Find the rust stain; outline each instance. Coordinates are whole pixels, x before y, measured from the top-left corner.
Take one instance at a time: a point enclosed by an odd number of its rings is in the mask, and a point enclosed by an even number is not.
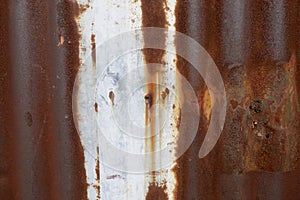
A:
[[[115,95],[113,91],[110,91],[109,93],[109,97],[111,101],[112,105],[113,107],[114,105],[114,101]]]
[[[176,30],[184,33],[194,38],[208,51],[215,61],[224,79],[228,100],[226,123],[222,135],[213,151],[203,159],[199,160],[198,153],[207,129],[211,108],[206,86],[199,74],[182,58],[177,59],[177,70],[187,78],[198,95],[201,112],[200,124],[196,138],[188,150],[177,162],[175,168],[177,183],[174,193],[176,199],[267,199],[279,198],[300,199],[300,171],[299,104],[300,100],[299,35],[300,14],[297,9],[300,5],[298,0],[240,1],[238,9],[233,1],[226,0],[198,1],[177,0],[176,11]],[[1,25],[0,36],[0,86],[0,157],[0,196],[4,199],[29,199],[46,197],[56,199],[87,199],[87,188],[83,152],[79,137],[74,127],[71,110],[71,93],[75,76],[79,66],[79,35],[75,19],[89,7],[65,0],[59,1],[30,1],[5,1],[0,4],[0,19]],[[165,0],[152,1],[142,0],[143,26],[168,27],[165,15]],[[159,97],[166,98],[167,93],[151,83],[146,89],[149,98],[145,98],[147,123],[156,114],[149,109]],[[165,186],[152,181],[145,199],[168,199]],[[164,51],[149,49],[145,49],[144,53],[147,63],[163,63]],[[147,76],[151,82],[157,80],[157,71],[147,68]],[[148,146],[152,152],[156,148],[154,140]],[[183,128],[178,143],[182,142],[185,133]],[[95,36],[91,35],[92,48],[95,48]],[[156,123],[151,123],[150,134],[155,130]],[[95,168],[98,182],[100,182],[99,169]],[[114,105],[114,94],[110,92],[109,97]],[[177,127],[181,125],[179,113]],[[101,190],[97,185],[99,199]],[[233,49],[238,49],[241,54],[237,54]],[[282,2],[282,7],[275,8]],[[167,36],[161,35],[162,40]]]
[[[161,145],[161,141],[157,141],[156,137],[152,137],[156,134],[156,126],[158,125],[155,120],[157,115],[156,110],[151,108],[152,104],[156,103],[159,99],[160,93],[162,89],[160,85],[154,84],[162,78],[160,72],[153,68],[146,66],[147,81],[151,83],[146,86],[146,93],[151,95],[151,99],[149,103],[145,105],[146,111],[145,116],[145,120],[146,126],[150,121],[150,128],[147,131],[146,135],[151,137],[150,145],[146,141],[146,148],[152,152],[156,151],[156,143],[159,142]],[[165,13],[166,1],[164,0],[153,1],[141,0],[142,18],[142,23],[143,27],[167,27],[167,22]],[[157,63],[164,64],[163,58],[165,53],[163,50],[151,49],[143,49],[143,53],[145,58],[145,63]],[[155,173],[154,169],[151,173],[151,179],[152,183],[149,188],[146,199],[154,199],[160,190],[163,195],[157,196],[161,199],[167,199],[167,194],[157,186],[155,178]],[[152,170],[157,165],[155,156],[151,158]],[[146,32],[144,35],[144,40],[146,44],[148,40]],[[159,38],[165,41],[166,35],[161,35]],[[150,119],[152,119],[151,123]]]
[[[92,34],[91,37],[92,52],[92,57],[93,67],[96,67],[96,47],[95,36],[96,38],[95,34]]]
[[[159,185],[156,183],[151,183],[148,188],[148,192],[146,196],[146,200],[167,200],[169,199],[167,194],[166,191],[167,188],[165,184]]]
[[[225,84],[228,101],[226,122],[221,137],[212,152],[206,158],[199,160],[197,155],[208,127],[207,111],[208,104],[202,103],[201,110],[200,126],[196,138],[188,150],[178,161],[174,170],[177,180],[177,186],[174,193],[177,199],[196,199],[200,197],[204,199],[227,199],[256,198],[267,199],[275,197],[284,198],[299,198],[300,194],[295,188],[299,188],[299,142],[299,79],[296,72],[299,68],[295,55],[299,48],[298,39],[295,38],[299,29],[299,21],[295,7],[300,6],[298,1],[248,1],[235,5],[233,1],[222,0],[224,1],[194,2],[178,0],[176,8],[176,29],[196,39],[210,54],[219,68]],[[178,57],[177,68],[189,81],[195,90],[200,102],[205,102],[207,89],[201,78],[195,74],[195,70],[184,60]],[[232,47],[240,49],[243,54],[238,54]],[[282,6],[276,7],[280,2],[284,2]],[[228,41],[226,37],[233,37]],[[185,135],[184,131],[178,135]],[[242,26],[236,26],[239,22]],[[236,43],[240,46],[232,46]],[[278,23],[278,19],[283,21]]]
[[[95,112],[98,112],[98,105],[95,101],[94,106]]]
[[[96,171],[96,180],[98,185],[97,185],[92,186],[96,189],[97,193],[97,199],[101,200],[100,199],[100,167],[99,152],[99,147],[97,147],[97,151],[98,157],[96,161],[97,165],[96,163],[95,173]]]
[[[9,1],[3,1],[0,5],[0,21],[1,25],[0,36],[0,60],[1,64],[0,69],[0,132],[0,155],[1,159],[0,166],[0,196],[5,199],[13,199],[16,193],[20,189],[17,180],[16,172],[18,167],[15,161],[17,155],[16,150],[16,138],[15,134],[12,134],[14,125],[13,120],[13,102],[11,82],[12,82],[11,77],[12,73],[11,66],[11,60],[13,54],[7,51],[10,47],[10,42],[11,38],[9,30],[10,19],[9,6]]]
[[[2,199],[38,199],[46,197],[53,199],[87,199],[87,191],[86,176],[84,165],[83,149],[73,121],[71,103],[73,83],[80,63],[79,58],[79,36],[75,18],[81,14],[76,11],[78,5],[69,1],[43,1],[36,2],[31,0],[24,2],[6,1],[1,4],[1,37],[0,42],[5,51],[0,50],[1,67],[0,72],[1,89],[0,94],[0,115],[1,143],[0,152],[2,160],[0,166],[0,195]],[[61,45],[57,49],[57,34],[53,34],[59,30],[59,38]]]
[[[167,96],[168,96],[170,91],[168,90],[170,89],[166,88],[165,89],[161,94],[162,99],[165,100]]]

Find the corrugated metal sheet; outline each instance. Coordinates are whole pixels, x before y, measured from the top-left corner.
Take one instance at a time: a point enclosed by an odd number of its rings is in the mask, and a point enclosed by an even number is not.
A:
[[[46,1],[25,0],[21,1],[2,0],[0,6],[0,61],[0,199],[189,199],[300,199],[300,163],[299,78],[299,6],[299,0],[248,0],[232,1],[228,0],[194,1],[180,0],[172,1],[158,0],[70,1],[66,0]],[[95,124],[85,124],[84,120],[77,122],[76,116],[84,116],[79,107],[75,114],[72,111],[72,95],[74,82],[78,71],[80,76],[79,83],[92,83],[98,77],[87,79],[83,74],[92,73],[98,68],[97,46],[113,35],[143,27],[159,27],[181,32],[193,38],[201,44],[214,60],[223,78],[227,97],[226,120],[222,134],[215,147],[206,157],[199,159],[198,154],[208,128],[212,106],[209,93],[204,80],[191,64],[181,57],[168,55],[165,51],[148,49],[118,62],[116,66],[109,68],[119,73],[128,72],[130,68],[117,67],[140,64],[134,58],[142,58],[147,63],[159,63],[165,65],[167,69],[174,68],[187,79],[197,95],[200,112],[199,125],[196,136],[188,150],[171,166],[164,170],[138,175],[111,169],[102,163],[97,140],[90,144],[82,130],[86,125],[92,132],[97,129]],[[134,110],[146,118],[157,117],[147,114],[152,102],[160,98],[160,92],[165,91],[163,98],[170,94],[164,88],[151,84],[145,88],[146,100],[150,105]],[[176,147],[184,138],[189,125],[180,124],[180,112],[174,112],[176,128],[174,133],[180,139],[173,141]],[[183,82],[174,71],[168,70],[160,78],[161,82],[171,79],[177,87]],[[108,106],[117,104],[119,94],[104,90],[98,94],[107,93]],[[99,102],[93,102],[86,106],[100,116],[103,108]],[[171,41],[171,48],[180,49],[172,39],[172,35],[159,35],[166,43]],[[145,144],[145,150],[154,151],[159,149],[156,141]],[[80,93],[73,100],[73,107],[84,100],[84,94]],[[146,65],[145,72],[149,80],[154,81],[151,68]],[[112,138],[116,138],[118,132],[108,125],[107,131]],[[163,158],[150,158],[155,168]],[[150,135],[160,123],[159,118],[156,123],[150,125]],[[84,59],[91,53],[93,59],[91,63]],[[163,143],[171,138],[167,138],[159,140]],[[176,100],[171,100],[172,104],[177,104]],[[128,144],[126,150],[132,150]],[[125,85],[131,86],[129,81]],[[120,146],[127,144],[121,142]]]
[[[74,126],[71,107],[71,93],[76,73],[80,64],[79,57],[79,35],[75,17],[79,15],[79,6],[75,3],[68,1],[1,1],[1,194],[1,199],[39,199],[43,198],[56,199],[86,199],[86,176],[84,166],[84,157],[79,137]],[[65,40],[64,45],[58,47],[60,35],[64,36]]]

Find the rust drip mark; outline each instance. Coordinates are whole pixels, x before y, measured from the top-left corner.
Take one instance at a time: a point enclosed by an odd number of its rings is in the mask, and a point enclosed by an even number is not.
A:
[[[109,98],[111,101],[112,106],[114,106],[114,101],[115,95],[113,91],[110,91],[109,94]]]
[[[153,103],[153,95],[151,93],[147,93],[149,94],[146,94],[144,98],[145,100],[146,105],[149,105],[150,109],[152,107]]]
[[[98,112],[98,105],[96,101],[94,104],[95,113],[96,112]]]
[[[92,34],[91,37],[92,52],[92,60],[93,66],[95,69],[96,65],[96,45],[95,38],[95,34]]]
[[[100,199],[100,168],[99,153],[99,147],[97,147],[97,156],[98,154],[96,161],[96,168],[95,166],[96,177],[97,185],[92,186],[96,189],[97,193],[97,199],[101,200]]]
[[[161,91],[160,86],[154,84],[157,80],[161,78],[159,73],[156,68],[151,68],[148,66],[146,66],[146,73],[147,81],[152,83],[147,85],[146,92],[151,95],[151,99],[150,103],[146,104],[145,123],[147,126],[151,118],[152,120],[149,129],[147,129],[146,134],[148,136],[152,136],[156,135],[156,127],[157,125],[156,120],[157,114],[155,109],[150,109],[156,102],[159,96],[158,91]],[[166,6],[166,1],[164,0],[151,1],[145,0],[141,0],[142,18],[142,27],[159,27],[163,28],[167,27],[166,13],[164,9]],[[165,50],[149,49],[143,49],[142,53],[143,52],[146,63],[147,64],[155,63],[164,64],[163,58],[165,53]],[[146,144],[150,142],[148,141],[145,143],[147,150],[152,152],[156,151],[156,137],[151,137],[150,144]],[[151,179],[152,183],[156,182],[155,181],[155,173],[154,173],[156,158],[152,156],[151,161],[151,166],[153,170],[151,174]],[[147,33],[144,33],[144,40],[146,47],[148,44],[146,43],[152,40],[147,38],[153,36],[147,35]],[[165,44],[166,36],[167,35],[163,34],[158,37],[162,40],[158,42],[164,42]],[[150,189],[147,195],[151,195],[150,196],[154,195],[155,190]],[[152,186],[155,188],[153,184]]]
[[[167,194],[166,192],[167,188],[166,186],[166,182],[165,182],[161,185],[160,185],[156,183],[151,183],[148,188],[148,192],[146,196],[146,200],[167,200],[169,199]]]
[[[155,107],[152,107],[153,105],[157,100],[156,84],[151,83],[151,84],[148,85],[148,90],[152,92],[148,92],[151,94],[150,99],[150,103],[148,104],[146,104],[146,125],[150,124],[150,131],[148,128],[146,134],[147,137],[151,137],[150,142],[150,144],[146,145],[146,148],[150,148],[150,152],[154,152],[156,148],[156,137],[153,136],[156,135],[156,111]],[[151,155],[153,155],[151,159],[151,167],[153,170],[151,173],[151,181],[154,182],[155,182],[155,171],[156,159],[154,156],[154,154]],[[151,82],[153,82],[156,80],[156,76],[154,73],[153,76],[148,77],[150,78]]]

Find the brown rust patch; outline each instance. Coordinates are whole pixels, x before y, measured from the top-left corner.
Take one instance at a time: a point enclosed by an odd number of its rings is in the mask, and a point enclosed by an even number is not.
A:
[[[95,112],[98,112],[98,105],[95,101],[94,106]]]
[[[161,185],[163,186],[156,184],[158,183],[151,183],[148,188],[148,192],[146,196],[146,200],[167,200],[169,199],[167,194],[166,191],[167,188],[165,184]]]
[[[149,105],[150,109],[152,107],[153,103],[153,96],[152,98],[153,95],[148,93],[148,95],[147,93],[144,97],[145,103]]]
[[[115,95],[113,91],[110,91],[109,94],[109,98],[111,101],[112,106],[114,106],[114,101]]]
[[[0,163],[0,194],[3,199],[40,199],[46,197],[53,199],[87,199],[87,192],[86,175],[84,165],[83,149],[72,118],[72,90],[76,74],[80,64],[79,57],[79,35],[75,18],[80,15],[78,5],[67,0],[57,1],[34,1],[30,0],[25,2],[6,1],[0,5],[1,9],[1,34],[0,41],[1,47],[5,48],[5,52],[0,51],[1,66],[0,71],[0,83],[7,91],[0,90],[0,119],[1,139],[9,133],[9,137],[5,139],[5,145],[1,143],[0,154],[2,159],[2,148],[5,148],[9,156]],[[10,169],[5,177],[1,177],[7,167],[2,168],[2,163],[6,164]],[[6,103],[7,108],[3,109],[2,101]],[[7,191],[2,194],[2,188]],[[60,48],[56,48],[58,41]],[[6,70],[1,70],[3,65]],[[6,144],[12,147],[6,148]]]
[[[300,26],[295,24],[299,17],[296,13],[295,4],[300,5],[295,1],[283,1],[285,6],[274,10],[274,2],[256,0],[243,4],[244,11],[236,12],[232,1],[220,1],[198,2],[178,0],[176,7],[176,30],[192,36],[199,41],[213,58],[218,66],[225,83],[227,98],[231,104],[227,108],[226,122],[221,137],[211,153],[203,159],[199,160],[197,156],[208,124],[206,118],[201,117],[198,133],[193,143],[186,153],[177,161],[177,165],[174,170],[178,184],[174,193],[176,199],[196,199],[200,197],[207,199],[271,198],[276,195],[282,198],[290,198],[289,191],[299,197],[300,193],[294,189],[299,186],[299,178],[298,174],[299,164],[299,81],[295,76],[300,66],[293,61],[297,33]],[[239,33],[243,31],[242,35],[241,48],[250,48],[242,59],[243,63],[234,63],[230,66],[223,59],[230,46],[234,46],[234,42],[222,39],[232,33]],[[201,78],[194,75],[192,67],[182,59],[178,58],[177,68],[189,81],[200,98],[198,102],[203,102],[205,87],[201,82]],[[286,41],[286,46],[269,45],[277,42],[272,34],[283,32],[280,36]],[[223,17],[225,5],[228,13],[232,14],[234,20],[227,20]],[[277,25],[276,19],[284,11],[283,25]],[[283,52],[282,60],[276,60],[273,52]],[[183,130],[178,136],[180,141],[180,135],[186,134]],[[238,22],[242,22],[242,27],[237,27]],[[223,33],[225,25],[229,31]],[[234,53],[228,57],[235,58]],[[203,105],[200,112],[203,113]],[[292,178],[293,175],[298,177]]]
[[[161,94],[162,99],[165,100],[165,98],[169,95],[169,91],[170,92],[168,88],[166,88]]]
[[[11,58],[13,57],[13,53],[10,53],[10,42],[12,38],[9,29],[11,17],[9,15],[10,10],[9,1],[3,1],[0,5],[0,21],[1,25],[0,34],[0,64],[0,109],[0,156],[1,160],[0,165],[0,196],[3,199],[14,199],[16,193],[20,190],[19,186],[16,172],[19,167],[16,162],[16,154],[17,156],[16,147],[16,134],[14,134],[13,127],[15,127],[15,122],[13,114],[13,99],[12,95],[13,91],[12,82],[12,67]]]

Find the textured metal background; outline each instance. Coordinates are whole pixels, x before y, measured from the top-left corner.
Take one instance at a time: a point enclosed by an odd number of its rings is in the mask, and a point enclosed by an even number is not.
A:
[[[223,77],[227,93],[227,117],[222,135],[213,151],[206,158],[199,160],[198,154],[209,120],[210,107],[207,98],[206,87],[202,79],[185,60],[178,58],[177,68],[191,83],[198,95],[201,112],[208,115],[202,115],[197,136],[191,147],[177,162],[173,169],[176,179],[173,199],[300,199],[300,128],[299,111],[300,93],[299,62],[300,2],[296,0],[210,0],[177,0],[174,14],[176,30],[184,33],[194,38],[208,51],[215,61]],[[86,199],[88,189],[83,149],[73,121],[71,96],[75,76],[80,65],[80,34],[77,22],[78,17],[89,7],[89,1],[84,5],[66,0],[47,1],[21,0],[1,0],[0,7],[0,171],[0,199]],[[141,3],[142,16],[142,26],[169,27],[165,14],[168,10],[165,0],[140,0],[131,3]],[[165,186],[160,186],[153,182],[145,195],[145,199],[169,199]],[[163,52],[145,51],[146,60],[160,63]]]

